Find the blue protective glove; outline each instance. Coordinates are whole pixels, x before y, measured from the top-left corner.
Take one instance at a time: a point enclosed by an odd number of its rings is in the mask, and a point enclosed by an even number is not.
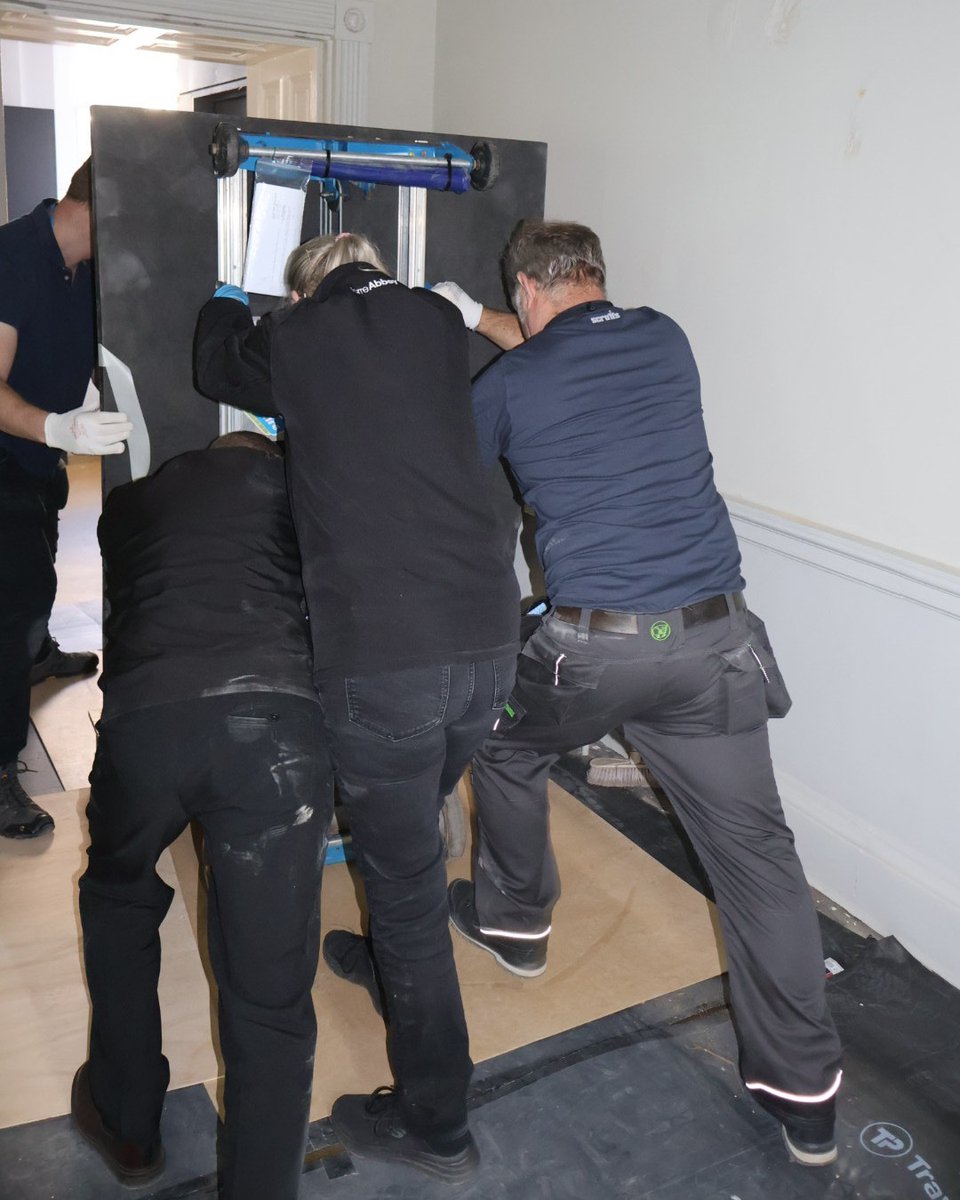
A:
[[[218,286],[213,294],[213,298],[226,298],[236,300],[248,306],[249,308],[249,296],[242,288],[237,285],[227,283],[223,283]]]

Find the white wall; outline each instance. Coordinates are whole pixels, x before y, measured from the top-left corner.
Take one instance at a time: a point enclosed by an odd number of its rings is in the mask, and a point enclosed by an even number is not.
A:
[[[52,47],[23,42],[2,40],[0,44],[0,68],[2,75],[3,103],[7,105],[51,109],[53,105],[54,84]]]
[[[960,37],[960,7],[952,0],[662,0],[442,0],[438,7],[436,123],[549,142],[547,214],[579,218],[598,229],[607,251],[612,297],[624,303],[648,303],[677,316],[691,337],[704,377],[705,406],[721,486],[729,494],[960,568],[960,474],[953,463],[960,436],[960,361],[953,346],[960,321],[960,159],[953,151],[960,89],[955,59]]]
[[[960,580],[957,575],[745,505],[732,505],[753,607],[765,617],[795,705],[785,720],[770,722],[771,745],[784,804],[810,882],[883,934],[893,934],[929,967],[960,987],[960,823],[956,816],[960,761],[955,680],[960,676]]]
[[[783,801],[812,882],[884,934],[892,933],[929,966],[960,986],[960,832],[955,803],[960,770],[954,682],[960,669],[960,358],[955,349],[960,319],[960,157],[955,152],[960,6],[950,0],[616,0],[439,0],[435,116],[438,126],[548,142],[547,215],[581,220],[595,227],[605,243],[612,299],[669,311],[687,329],[702,371],[705,412],[720,485],[733,503],[751,603],[766,619],[796,705],[786,720],[770,727]]]
[[[434,78],[437,0],[376,0],[374,35],[370,51],[368,110],[368,124],[376,127],[430,131],[434,129]]]

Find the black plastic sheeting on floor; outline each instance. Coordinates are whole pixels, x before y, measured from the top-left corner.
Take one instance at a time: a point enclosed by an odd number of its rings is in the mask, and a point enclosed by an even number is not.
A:
[[[831,1004],[846,1047],[845,1080],[839,1103],[837,1165],[820,1169],[803,1168],[786,1159],[776,1122],[756,1106],[741,1085],[736,1067],[736,1046],[720,980],[710,980],[479,1065],[474,1080],[472,1125],[484,1160],[475,1182],[456,1191],[458,1200],[730,1200],[936,1200],[960,1198],[960,994],[917,963],[892,939],[864,941],[825,919],[828,950],[845,968],[828,982]],[[355,1174],[343,1174],[349,1156],[338,1155],[328,1177],[322,1159],[304,1180],[303,1197],[343,1196],[344,1200],[434,1200],[451,1192],[411,1170],[355,1158]],[[333,1141],[324,1121],[312,1129],[317,1144]]]
[[[894,940],[862,940],[824,918],[828,952],[845,968],[828,982],[830,1002],[845,1045],[845,1079],[839,1103],[839,1161],[834,1167],[810,1170],[787,1161],[776,1122],[755,1105],[737,1077],[736,1046],[720,979],[709,980],[479,1064],[471,1093],[472,1124],[483,1157],[477,1179],[454,1192],[459,1200],[835,1200],[959,1200],[960,1183],[960,994],[913,960]],[[209,1200],[216,1195],[212,1173],[216,1118],[203,1087],[170,1093],[162,1126],[170,1164],[160,1186],[132,1191],[113,1182],[64,1117],[0,1132],[0,1195],[6,1200],[115,1200],[135,1194],[157,1200]],[[333,1139],[327,1120],[314,1122],[301,1196],[361,1200],[435,1200],[453,1193],[410,1168],[351,1158]]]
[[[64,1116],[0,1130],[0,1199],[5,1200],[112,1200],[150,1196],[160,1188],[157,1181],[145,1188],[131,1189],[121,1186],[73,1128],[70,1117]],[[215,1163],[217,1122],[216,1112],[202,1084],[168,1092],[164,1107],[161,1131],[167,1158],[164,1187],[176,1181],[189,1181],[193,1190],[183,1194],[194,1196],[196,1184]]]
[[[828,981],[828,997],[845,1046],[845,1077],[838,1108],[839,1161],[831,1168],[807,1169],[787,1160],[776,1122],[755,1105],[738,1078],[736,1045],[721,979],[709,980],[479,1064],[471,1091],[471,1121],[483,1160],[474,1182],[454,1190],[407,1167],[354,1158],[337,1145],[326,1120],[313,1123],[300,1200],[441,1200],[732,1200],[960,1200],[960,993],[920,965],[893,939],[864,939],[821,916],[825,952],[844,968]],[[0,1197],[4,1200],[110,1200],[140,1196],[154,1200],[213,1200],[216,1117],[204,1088],[192,1087],[169,1094],[161,1127],[170,1164],[161,1183],[131,1191],[115,1183],[64,1117],[0,1131]],[[594,811],[610,808],[616,825],[666,865],[696,875],[666,815],[623,789],[601,789],[591,795]],[[589,791],[564,762],[557,770],[564,787]]]

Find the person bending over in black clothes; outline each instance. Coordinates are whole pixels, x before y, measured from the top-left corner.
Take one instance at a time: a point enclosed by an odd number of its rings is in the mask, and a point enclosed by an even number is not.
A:
[[[97,532],[104,557],[107,615],[103,676],[104,703],[87,812],[90,831],[89,864],[79,883],[85,966],[92,1005],[89,1057],[75,1075],[71,1108],[77,1127],[123,1184],[140,1186],[161,1173],[165,1162],[158,1128],[170,1071],[162,1050],[157,986],[160,966],[159,928],[174,894],[155,872],[158,858],[194,818],[202,828],[208,871],[208,944],[219,993],[219,1028],[225,1075],[221,1160],[223,1200],[296,1200],[309,1113],[316,1031],[311,991],[318,961],[320,884],[325,843],[333,812],[332,769],[312,672],[297,546],[287,498],[281,447],[252,432],[218,438],[211,448],[179,455],[147,478],[115,488],[107,498]]]
[[[387,273],[376,250],[365,238],[349,234],[313,242],[313,268],[294,289],[303,299],[255,324],[238,288],[214,297],[200,313],[196,345],[197,386],[209,397],[262,414],[283,417],[288,439],[287,475],[302,557],[318,687],[368,903],[372,942],[385,995],[388,1043],[397,1089],[380,1095],[340,1097],[331,1115],[337,1137],[354,1153],[405,1162],[455,1183],[475,1171],[479,1156],[467,1125],[466,1094],[472,1066],[446,914],[446,879],[438,820],[441,805],[502,710],[514,678],[520,597],[513,567],[513,543],[495,513],[489,477],[480,462],[471,409],[467,338],[457,307],[423,289],[408,289]]]

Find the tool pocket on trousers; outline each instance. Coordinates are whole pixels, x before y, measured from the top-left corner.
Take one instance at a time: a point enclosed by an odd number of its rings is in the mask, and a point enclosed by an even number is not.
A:
[[[350,723],[389,741],[402,741],[424,733],[440,725],[445,718],[450,689],[450,667],[434,667],[407,669],[369,677],[349,677],[345,679],[346,704]]]
[[[605,663],[578,658],[573,654],[567,654],[557,645],[538,633],[527,642],[518,659],[516,684],[509,705],[526,713],[536,713],[538,723],[548,722],[559,725],[567,718],[580,700],[590,696],[596,691],[605,670]]]
[[[781,717],[788,711],[791,701],[761,623],[750,641],[720,655],[724,665],[721,683],[724,705],[723,726],[728,734],[747,732],[763,725],[769,717]]]
[[[784,717],[793,705],[762,620],[753,613],[747,611],[747,622],[754,634],[751,644],[759,661],[764,678],[768,716],[774,718]]]
[[[751,646],[747,643],[733,650],[721,653],[724,669],[720,682],[722,699],[722,728],[728,734],[736,734],[751,731],[765,724],[768,717],[764,678]]]

